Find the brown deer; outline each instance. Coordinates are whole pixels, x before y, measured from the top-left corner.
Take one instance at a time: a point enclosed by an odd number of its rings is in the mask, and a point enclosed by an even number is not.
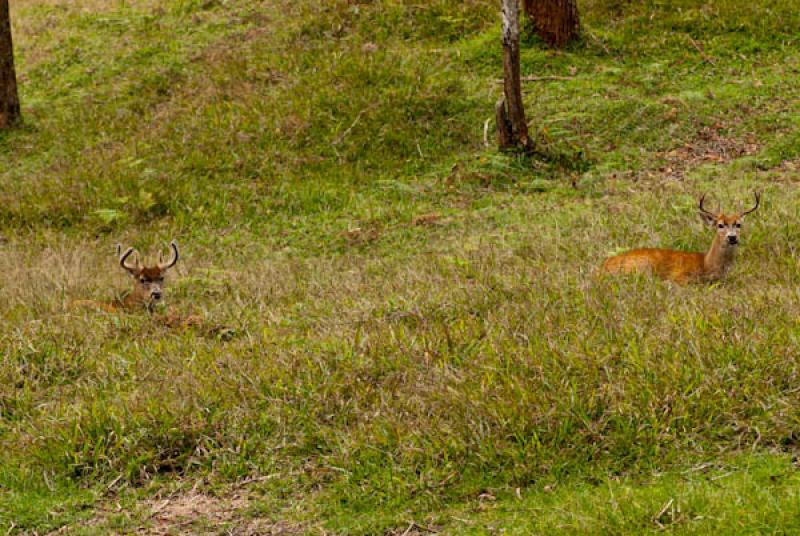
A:
[[[644,273],[651,273],[663,279],[681,284],[698,281],[714,281],[723,277],[732,265],[739,242],[739,234],[744,217],[757,209],[760,203],[760,195],[754,191],[755,206],[744,212],[728,215],[722,213],[714,214],[704,208],[705,193],[699,200],[699,213],[703,220],[717,230],[714,239],[707,253],[677,251],[673,250],[650,248],[635,249],[606,259],[602,266],[604,272],[614,274],[639,272]]]
[[[174,240],[170,243],[171,257],[165,262],[159,254],[159,262],[152,266],[141,265],[137,253],[134,265],[128,262],[136,250],[132,247],[128,248],[124,253],[120,254],[121,246],[117,249],[119,265],[134,278],[134,289],[123,297],[117,298],[111,302],[102,302],[91,300],[81,300],[73,302],[74,305],[95,307],[108,312],[129,311],[143,309],[152,312],[156,305],[162,300],[164,291],[164,277],[167,271],[178,263],[179,255],[177,244]]]

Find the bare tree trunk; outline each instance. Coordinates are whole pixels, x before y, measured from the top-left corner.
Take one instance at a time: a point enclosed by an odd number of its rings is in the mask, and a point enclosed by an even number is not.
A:
[[[527,149],[531,148],[521,93],[520,67],[519,28],[519,9],[518,0],[502,0],[502,32],[504,83],[504,91],[505,99],[498,102],[496,106],[496,119],[498,143],[501,149],[506,149],[516,145]]]
[[[580,27],[577,0],[524,0],[524,8],[525,12],[533,24],[540,38],[550,46],[560,48],[579,35]]]
[[[20,120],[20,106],[18,96],[16,78],[13,59],[13,50],[11,33],[9,7],[8,0],[0,0],[0,129],[13,125]]]

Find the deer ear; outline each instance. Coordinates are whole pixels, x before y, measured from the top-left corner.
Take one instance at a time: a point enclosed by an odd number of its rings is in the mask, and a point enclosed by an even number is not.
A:
[[[711,214],[704,212],[700,212],[698,213],[702,221],[706,224],[712,226],[716,224],[716,217]]]

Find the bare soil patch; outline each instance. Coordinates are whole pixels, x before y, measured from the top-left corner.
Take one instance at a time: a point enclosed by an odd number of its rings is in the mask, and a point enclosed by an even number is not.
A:
[[[717,124],[711,127],[705,127],[698,131],[697,136],[693,141],[664,152],[658,155],[666,161],[658,170],[662,177],[675,180],[682,180],[693,169],[707,163],[716,163],[723,164],[742,157],[756,154],[759,148],[754,139],[749,137],[741,138],[727,137],[721,134],[725,127],[721,124]]]
[[[282,521],[276,521],[250,517],[246,512],[251,500],[246,492],[238,492],[228,496],[219,497],[197,492],[190,492],[189,494],[148,501],[145,507],[150,509],[150,524],[137,529],[136,534],[157,536],[164,535],[189,533],[194,534],[221,534],[243,536],[287,536],[298,535],[304,532],[300,525]]]

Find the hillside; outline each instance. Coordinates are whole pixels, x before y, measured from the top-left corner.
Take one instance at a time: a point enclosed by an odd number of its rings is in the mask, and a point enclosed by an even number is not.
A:
[[[522,45],[522,73],[543,78],[523,86],[530,126],[541,154],[534,158],[498,153],[483,131],[502,87],[497,7],[477,0],[290,1],[286,0],[28,0],[11,3],[24,126],[0,135],[0,510],[0,525],[13,534],[197,533],[282,534],[477,534],[798,531],[800,482],[795,455],[800,425],[798,268],[800,133],[800,12],[793,1],[579,1],[584,31],[581,41],[562,51],[548,50],[530,35]],[[726,211],[751,202],[754,189],[763,192],[762,207],[744,224],[741,252],[731,273],[722,283],[681,287],[648,278],[597,278],[594,269],[606,255],[639,245],[702,251],[713,238],[694,213],[703,191]],[[132,284],[115,260],[117,242],[154,256],[175,238],[182,258],[167,280],[166,307],[203,318],[203,327],[168,328],[144,313],[113,315],[69,306],[76,299],[109,300]]]

